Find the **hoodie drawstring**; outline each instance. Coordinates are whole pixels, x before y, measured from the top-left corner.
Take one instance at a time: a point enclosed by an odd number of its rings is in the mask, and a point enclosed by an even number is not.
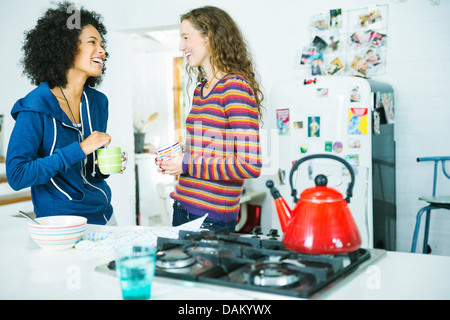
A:
[[[54,139],[50,154],[51,156],[54,152],[57,138],[57,126],[56,121],[53,117],[54,131]],[[72,196],[71,198],[70,195],[59,187],[56,183],[52,177],[50,180],[51,182],[55,187],[58,190],[63,194],[70,200],[72,200]]]
[[[93,130],[92,129],[92,125],[91,121],[90,112],[89,101],[86,92],[83,92],[83,93],[85,97],[87,107],[88,121],[91,134],[92,134]],[[93,171],[91,174],[93,178],[96,174],[96,168],[95,164],[96,156],[96,152],[93,152]]]

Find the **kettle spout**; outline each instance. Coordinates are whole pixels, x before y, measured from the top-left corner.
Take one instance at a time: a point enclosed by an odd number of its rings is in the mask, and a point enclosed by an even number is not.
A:
[[[292,211],[284,199],[281,195],[277,188],[274,187],[274,183],[271,179],[266,182],[266,185],[270,190],[275,202],[277,212],[282,230],[284,233],[286,229],[288,224],[292,217]]]

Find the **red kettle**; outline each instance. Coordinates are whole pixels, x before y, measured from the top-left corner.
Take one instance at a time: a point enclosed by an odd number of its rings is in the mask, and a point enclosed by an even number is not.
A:
[[[296,204],[294,210],[290,209],[286,202],[274,185],[273,181],[269,180],[265,183],[274,198],[283,233],[283,243],[286,248],[302,253],[315,254],[340,254],[352,252],[358,250],[361,245],[361,238],[355,222],[348,206],[352,194],[355,178],[353,169],[348,162],[337,156],[325,154],[317,154],[304,157],[296,162],[291,170],[289,179],[293,198]],[[297,200],[297,191],[293,186],[293,174],[303,162],[315,158],[329,158],[343,163],[350,173],[351,179],[347,189],[347,196],[345,200],[340,192],[332,188],[327,187],[327,177],[321,174],[317,175],[315,179],[316,186],[305,190],[301,194]]]

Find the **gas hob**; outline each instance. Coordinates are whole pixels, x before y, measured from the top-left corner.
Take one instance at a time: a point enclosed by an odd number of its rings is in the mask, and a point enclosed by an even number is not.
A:
[[[298,253],[285,248],[272,231],[271,236],[245,235],[222,232],[205,231],[195,232],[179,231],[179,239],[158,238],[157,245],[158,250],[155,273],[156,276],[254,291],[301,298],[315,298],[323,291],[332,287],[340,281],[363,266],[369,264],[379,257],[379,250],[360,249],[349,254],[331,255],[314,255]],[[115,267],[113,262],[108,265],[112,271]]]

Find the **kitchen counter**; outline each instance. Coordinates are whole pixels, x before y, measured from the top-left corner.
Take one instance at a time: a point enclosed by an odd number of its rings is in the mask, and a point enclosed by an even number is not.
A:
[[[48,251],[40,249],[29,236],[25,219],[5,215],[3,212],[0,216],[0,259],[1,263],[0,282],[0,299],[121,299],[120,285],[115,277],[95,271],[96,266],[110,262],[114,258],[113,254],[83,251],[74,249],[63,251]],[[450,299],[450,278],[448,274],[450,267],[450,257],[394,252],[383,253],[378,260],[344,279],[334,286],[319,295],[318,299]],[[152,300],[180,300],[184,299],[213,300],[249,300],[260,299],[265,300],[292,299],[284,296],[220,287],[177,280],[155,277],[152,289]],[[88,226],[88,231],[101,231],[108,227]]]

